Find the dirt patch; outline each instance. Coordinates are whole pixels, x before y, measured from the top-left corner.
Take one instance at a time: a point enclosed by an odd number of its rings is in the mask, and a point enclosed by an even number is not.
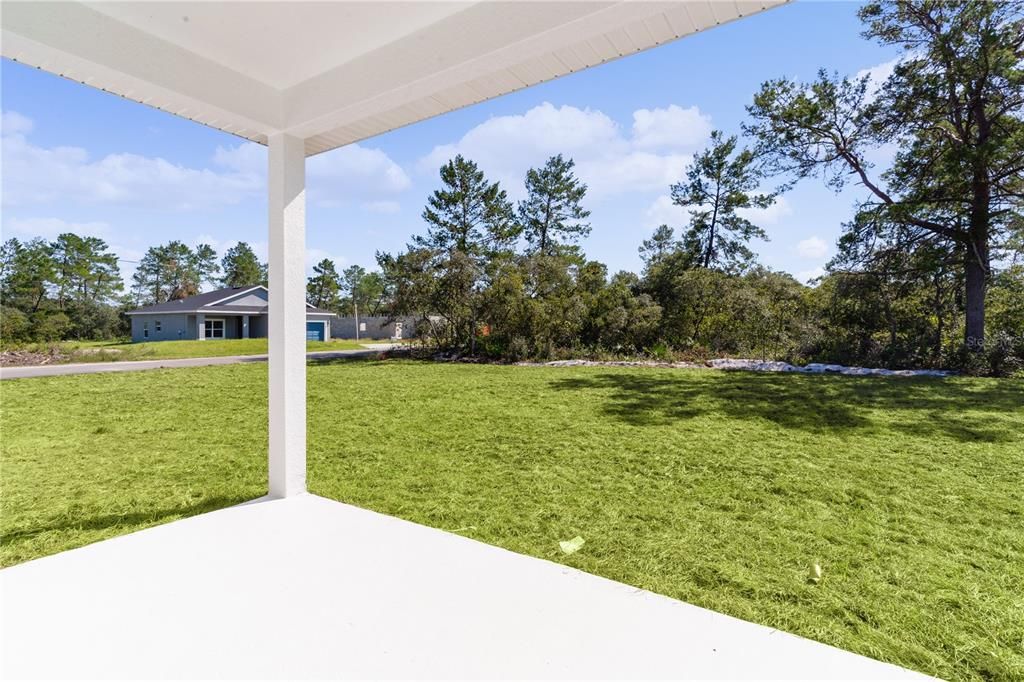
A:
[[[0,366],[48,365],[67,361],[70,356],[55,346],[44,350],[7,350],[0,352]]]

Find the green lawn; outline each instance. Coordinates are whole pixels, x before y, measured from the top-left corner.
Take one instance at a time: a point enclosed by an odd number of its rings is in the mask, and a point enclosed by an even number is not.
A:
[[[136,343],[91,341],[66,341],[55,344],[70,354],[69,362],[95,362],[229,356],[234,355],[258,355],[267,353],[267,338],[254,338],[250,339],[209,339],[202,341],[191,340]],[[307,351],[363,349],[362,343],[351,340],[335,340],[328,341],[307,341]]]
[[[866,378],[618,368],[549,368],[364,361],[313,364],[310,368],[310,486],[316,493],[497,544],[945,678],[1022,680],[1024,673],[1024,384],[1021,380]],[[0,386],[2,562],[9,564],[258,496],[265,486],[265,414],[266,365],[231,366],[5,381]],[[557,544],[580,534],[587,542],[578,553],[565,557]],[[818,585],[807,578],[814,561],[825,571]]]

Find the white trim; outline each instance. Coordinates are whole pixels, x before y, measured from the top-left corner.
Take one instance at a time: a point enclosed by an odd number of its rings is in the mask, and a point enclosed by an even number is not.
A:
[[[323,341],[327,341],[327,328],[328,320],[310,320],[307,318],[306,324],[307,326],[305,332],[307,341],[309,340],[308,335],[308,325],[312,323],[313,324],[319,324],[321,327],[321,336]]]
[[[224,317],[205,317],[203,321],[204,329],[204,339],[226,339],[226,321]],[[219,321],[221,334],[218,336],[212,333],[212,324]],[[211,324],[211,333],[206,335],[206,324]]]
[[[288,497],[306,492],[306,350],[305,327],[307,316],[298,305],[306,297],[305,246],[305,156],[303,139],[280,133],[269,138],[267,187],[269,203],[269,286],[268,334],[269,496]]]
[[[408,3],[409,22],[390,22],[368,15],[346,23],[339,15],[346,3],[194,3],[188,14],[198,13],[197,29],[182,28],[183,11],[169,3],[4,2],[0,43],[3,56],[263,144],[276,133],[303,140],[305,157],[378,135],[384,132],[629,55],[768,9],[789,0],[621,0],[610,2],[487,2],[451,3],[449,12],[436,10],[437,3]],[[272,27],[259,35],[267,59],[252,60],[249,37],[238,32],[247,25]],[[342,45],[359,34],[359,49],[330,51],[330,41]],[[292,49],[300,40],[323,53],[311,65],[310,51]],[[279,36],[270,33],[281,22]],[[316,30],[328,23],[330,31]],[[283,70],[294,76],[282,79]]]

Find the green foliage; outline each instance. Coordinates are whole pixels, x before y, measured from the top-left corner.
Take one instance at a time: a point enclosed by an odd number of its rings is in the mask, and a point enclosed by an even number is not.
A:
[[[267,268],[265,264],[260,263],[254,251],[246,242],[239,242],[234,246],[228,249],[221,261],[220,267],[223,274],[219,284],[224,287],[242,287],[262,284],[267,285]]]
[[[432,194],[422,216],[428,227],[428,235],[415,237],[414,241],[417,246],[441,253],[459,252],[472,257],[481,257],[506,249],[519,234],[512,205],[498,183],[489,183],[475,163],[459,155],[440,168],[440,176],[443,186]]]
[[[87,304],[109,301],[123,288],[116,255],[109,252],[107,244],[101,239],[94,237],[82,237],[69,233],[61,233],[50,246],[55,272],[54,282],[58,306],[63,310],[71,303]]]
[[[36,239],[23,243],[16,239],[8,240],[0,250],[0,299],[3,303],[3,322],[0,326],[0,338],[5,344],[36,341],[54,341],[66,338],[110,338],[123,334],[125,326],[115,307],[115,296],[123,288],[116,255],[111,253],[103,240],[93,237],[82,237],[69,233],[62,233],[52,242]]]
[[[0,309],[0,341],[6,344],[30,341],[32,337],[31,323],[28,315],[16,308],[3,305]]]
[[[31,321],[33,329],[33,339],[41,341],[51,342],[63,339],[73,327],[73,323],[67,314],[61,311],[41,310],[31,314]]]
[[[53,259],[53,247],[41,238],[37,238],[23,244],[16,239],[9,240],[4,244],[2,254],[3,266],[0,284],[0,295],[5,306],[15,307],[29,314],[36,312],[45,304],[49,286],[56,280],[56,266]]]
[[[380,272],[367,272],[362,266],[352,265],[343,271],[340,279],[342,296],[341,308],[345,314],[355,314],[357,310],[361,316],[380,316],[390,294],[387,281]]]
[[[340,305],[341,281],[334,262],[325,258],[313,267],[313,276],[308,278],[306,299],[308,303],[318,308],[333,311],[338,309]]]
[[[865,190],[865,197],[841,244],[839,266],[872,268],[878,261],[915,253],[920,248],[943,251],[945,260],[961,264],[965,302],[964,346],[984,346],[987,289],[993,273],[993,262],[1008,245],[1010,236],[1018,231],[1024,193],[1024,20],[1020,2],[947,3],[930,0],[902,0],[868,3],[860,11],[867,38],[903,48],[905,52],[884,84],[876,90],[867,76],[856,81],[821,71],[813,83],[797,83],[784,79],[766,82],[748,110],[753,122],[744,128],[757,142],[757,152],[769,172],[799,179],[819,174],[837,190],[852,176]],[[892,167],[879,175],[874,174],[869,152],[886,144],[899,149]]]
[[[182,242],[175,240],[166,244],[149,248],[139,264],[133,277],[133,289],[139,306],[165,302],[171,300],[179,300],[200,293],[203,283],[210,281],[221,268],[216,261],[216,254],[209,245],[200,244],[194,250]]]
[[[754,255],[746,245],[752,238],[767,239],[764,230],[740,215],[739,211],[755,208],[767,208],[774,203],[776,194],[753,194],[762,180],[762,175],[755,165],[753,152],[745,149],[736,152],[737,140],[735,136],[724,138],[720,131],[712,131],[710,148],[696,155],[686,172],[686,181],[671,186],[671,196],[674,204],[689,210],[691,217],[689,227],[683,236],[682,244],[695,263],[704,268],[715,268],[727,271],[742,271],[752,263]],[[665,234],[656,234],[652,245],[656,250]]]
[[[518,214],[523,233],[532,250],[538,253],[550,255],[564,244],[575,242],[589,234],[590,225],[584,221],[591,213],[581,205],[587,191],[587,186],[578,180],[573,173],[574,161],[559,154],[550,158],[541,169],[531,169],[527,172],[525,184],[527,198],[519,203]]]

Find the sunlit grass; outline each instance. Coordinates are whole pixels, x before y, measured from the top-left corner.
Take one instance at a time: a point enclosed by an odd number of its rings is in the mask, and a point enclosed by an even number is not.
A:
[[[33,347],[43,350],[54,345],[68,354],[67,362],[95,362],[216,357],[239,355],[259,355],[268,353],[268,340],[264,338],[246,339],[218,339],[144,342],[140,343],[96,341],[66,341],[53,344],[37,344]],[[364,349],[362,343],[353,340],[333,339],[329,341],[307,341],[307,351],[353,350]]]
[[[497,544],[945,678],[1021,679],[1024,673],[1024,381],[859,378],[617,368],[548,368],[390,362],[333,362],[310,365],[309,479],[312,492]],[[260,495],[266,478],[266,366],[236,366],[10,381],[1,384],[3,560],[6,565]],[[557,543],[579,535],[586,541],[579,553],[565,556]],[[813,562],[824,569],[820,584],[807,579]]]

